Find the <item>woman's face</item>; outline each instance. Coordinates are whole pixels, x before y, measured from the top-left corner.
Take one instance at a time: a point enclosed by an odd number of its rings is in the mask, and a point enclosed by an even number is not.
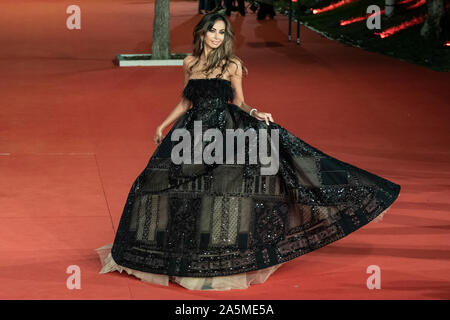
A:
[[[225,23],[221,20],[217,20],[211,28],[211,29],[206,32],[204,40],[206,45],[208,45],[210,48],[215,49],[220,46],[224,39],[225,35]]]

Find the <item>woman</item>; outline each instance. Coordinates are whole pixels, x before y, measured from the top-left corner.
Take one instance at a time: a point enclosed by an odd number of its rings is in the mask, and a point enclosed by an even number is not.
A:
[[[273,4],[273,0],[259,0],[257,1],[259,4],[259,8],[257,14],[257,20],[264,20],[268,14],[270,17],[270,19],[274,19],[275,15],[276,15]]]
[[[399,195],[400,186],[385,179],[329,156],[296,137],[274,121],[272,115],[246,105],[242,90],[242,74],[248,73],[241,60],[232,53],[233,30],[223,14],[213,13],[204,16],[194,29],[194,54],[184,59],[185,86],[180,102],[156,130],[154,138],[157,148],[144,170],[133,183],[127,199],[114,242],[98,249],[103,267],[100,272],[125,271],[147,282],[168,285],[170,280],[188,289],[209,290],[243,289],[252,284],[265,282],[272,273],[284,263],[342,238],[383,214]],[[253,163],[250,159],[255,153],[250,141],[255,142],[259,151],[270,147],[270,156],[278,160],[278,169],[267,174],[269,156]],[[245,162],[211,162],[208,155],[215,159],[223,150],[245,156]],[[234,138],[227,135],[230,131],[239,132],[249,135],[249,143],[228,149]],[[195,161],[195,154],[198,149],[211,151],[202,153],[208,160]],[[185,137],[187,142],[183,149],[178,149]],[[165,137],[163,131],[175,122]],[[186,158],[181,162],[175,157],[181,154]],[[198,133],[210,138],[201,140]],[[193,133],[194,143],[189,139]]]

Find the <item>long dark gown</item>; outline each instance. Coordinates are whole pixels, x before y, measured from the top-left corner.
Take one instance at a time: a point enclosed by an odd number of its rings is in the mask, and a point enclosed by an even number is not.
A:
[[[171,280],[189,289],[208,290],[246,289],[250,284],[263,283],[278,268],[286,262],[336,241],[357,230],[376,218],[378,221],[399,195],[400,185],[332,157],[301,140],[276,123],[258,120],[231,103],[235,93],[230,81],[220,78],[189,79],[182,95],[192,101],[192,107],[176,121],[132,186],[125,204],[114,242],[97,249],[103,266],[100,272],[125,271],[147,282],[167,285]],[[187,129],[194,137],[194,121],[202,121],[202,133],[211,128],[217,128],[225,135],[226,129],[254,130],[258,133],[260,129],[279,129],[279,171],[274,175],[262,175],[260,162],[253,164],[248,161],[249,143],[245,145],[246,163],[220,164],[175,164],[171,159],[172,148],[180,141],[171,141],[171,134],[176,129]],[[271,133],[264,137],[258,134],[257,139],[266,139],[269,146]],[[203,141],[203,150],[211,142]]]

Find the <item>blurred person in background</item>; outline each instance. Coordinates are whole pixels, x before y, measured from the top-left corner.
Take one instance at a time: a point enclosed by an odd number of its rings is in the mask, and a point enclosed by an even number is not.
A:
[[[270,19],[274,19],[275,14],[276,15],[273,4],[273,0],[258,0],[259,8],[257,14],[257,20],[264,20],[268,14],[270,17]]]
[[[237,0],[238,5],[237,6],[233,5],[233,0],[224,0],[226,9],[225,14],[228,16],[230,16],[232,11],[237,11],[242,15],[240,16],[245,16],[245,1],[243,0]]]
[[[210,11],[209,0],[199,0],[198,13],[200,14],[209,13]],[[205,10],[205,12],[201,11],[204,10]]]

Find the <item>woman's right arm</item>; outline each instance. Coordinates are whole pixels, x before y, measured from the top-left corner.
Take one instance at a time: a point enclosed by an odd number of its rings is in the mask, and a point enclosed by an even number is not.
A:
[[[189,108],[191,104],[189,100],[184,97],[183,97],[181,101],[177,104],[170,114],[167,117],[159,126],[159,127],[163,130],[170,126],[174,121],[178,120],[181,116],[185,114]]]
[[[175,107],[163,122],[157,127],[155,135],[155,142],[158,146],[160,144],[163,138],[163,131],[187,112],[187,111],[191,105],[191,101],[183,96],[181,100]],[[190,56],[186,56],[183,62],[184,78],[184,86],[186,86],[189,80],[190,76],[188,65]]]

